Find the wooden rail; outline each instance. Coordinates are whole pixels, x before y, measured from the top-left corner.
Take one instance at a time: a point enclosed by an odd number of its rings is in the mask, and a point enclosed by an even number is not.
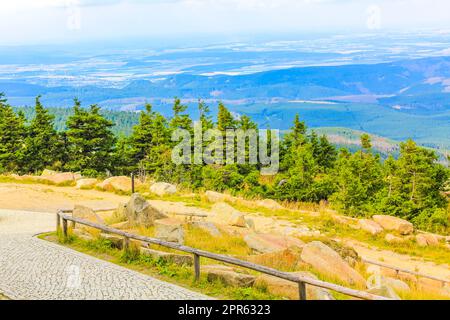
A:
[[[443,279],[413,271],[389,265],[382,263],[369,260],[365,259],[360,259],[365,263],[374,265],[389,269],[396,271],[397,276],[398,276],[400,271],[401,272],[411,274],[416,276],[417,277],[426,278],[441,282],[443,287],[447,284],[445,283],[450,283],[450,280]]]
[[[306,285],[309,285],[331,290],[345,295],[365,300],[391,300],[391,299],[362,291],[348,288],[327,282],[299,275],[295,275],[253,263],[228,256],[213,253],[174,243],[139,235],[133,234],[120,230],[67,215],[65,214],[73,211],[65,209],[57,211],[57,231],[61,228],[61,218],[64,238],[68,236],[67,221],[84,225],[112,234],[115,234],[124,237],[124,245],[128,244],[129,240],[131,239],[151,244],[157,245],[187,253],[193,254],[194,258],[194,269],[195,279],[198,281],[200,277],[200,257],[208,258],[214,260],[249,269],[279,278],[297,283],[299,287],[299,296],[301,300],[307,300],[306,291]]]

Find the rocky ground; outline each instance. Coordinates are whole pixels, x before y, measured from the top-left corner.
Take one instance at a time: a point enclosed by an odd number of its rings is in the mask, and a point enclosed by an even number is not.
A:
[[[242,200],[237,201],[231,197],[213,192],[207,192],[204,197],[209,206],[197,207],[177,201],[153,200],[134,201],[130,211],[130,197],[93,189],[85,190],[75,187],[60,187],[38,184],[0,183],[0,208],[44,212],[55,212],[59,207],[71,208],[77,205],[81,207],[81,214],[85,213],[83,208],[122,208],[121,214],[126,216],[129,210],[135,217],[128,215],[125,220],[142,219],[136,222],[142,225],[155,226],[158,237],[168,241],[184,242],[184,235],[182,229],[188,224],[204,229],[214,237],[224,233],[240,236],[255,254],[251,257],[277,260],[277,254],[291,248],[299,248],[301,252],[300,260],[324,274],[336,274],[335,269],[339,268],[340,282],[353,286],[365,287],[366,279],[354,269],[351,254],[349,261],[347,253],[343,255],[336,249],[317,241],[305,243],[298,238],[308,237],[313,238],[320,236],[320,231],[299,221],[282,219],[255,211],[245,212],[237,210],[235,204],[264,209],[266,213],[271,211],[284,210],[280,205],[271,200],[262,200],[253,202]],[[383,263],[445,279],[450,279],[449,264],[439,264],[405,254],[396,253],[389,250],[382,250],[354,239],[336,238],[337,241],[354,250],[362,258]],[[377,217],[373,220],[356,220],[334,215],[335,222],[350,225],[359,230],[363,230],[374,235],[386,233],[386,241],[405,241],[413,237],[423,242],[424,246],[434,245],[436,240],[442,247],[446,238],[438,239],[430,235],[413,234],[412,224],[402,221],[391,221],[390,218]],[[243,286],[262,282],[276,293],[289,297],[292,293],[296,295],[298,290],[290,284],[271,278],[257,278],[217,266],[209,266],[208,276],[213,280],[217,278]],[[126,176],[118,179],[101,182],[101,188],[107,191],[113,189],[126,192],[129,184]],[[153,194],[162,195],[176,193],[172,186],[165,184],[158,184],[152,187]],[[392,272],[383,274],[393,287],[405,285],[396,283]],[[317,291],[308,293],[322,299],[329,299],[328,292]],[[83,181],[83,183],[100,186],[98,181]],[[160,215],[156,218],[145,202]],[[302,214],[317,215],[317,212],[302,212]],[[145,253],[151,255],[160,254],[150,251]],[[128,202],[128,208],[122,205]],[[310,278],[315,276],[309,272]],[[120,189],[123,184],[124,191]]]

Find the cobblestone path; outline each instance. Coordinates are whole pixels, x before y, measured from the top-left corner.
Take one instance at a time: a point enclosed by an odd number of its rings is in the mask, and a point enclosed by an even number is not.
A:
[[[36,234],[54,230],[56,218],[54,214],[0,210],[0,292],[12,299],[31,299],[94,300],[98,299],[119,300],[155,300],[208,299],[208,297],[116,265],[37,238]]]

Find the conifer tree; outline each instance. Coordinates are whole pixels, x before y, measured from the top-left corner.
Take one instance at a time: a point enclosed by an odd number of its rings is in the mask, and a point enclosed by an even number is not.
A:
[[[73,171],[81,171],[89,175],[103,174],[112,169],[112,161],[113,149],[115,142],[115,138],[111,130],[113,123],[103,117],[100,113],[100,108],[96,105],[91,105],[89,109],[82,109],[79,100],[75,99],[74,114],[67,119],[67,137],[69,148],[69,159],[68,168]]]
[[[418,218],[423,214],[428,215],[435,209],[445,207],[447,202],[445,198],[441,193],[449,176],[449,171],[442,165],[437,162],[438,158],[434,152],[417,146],[411,139],[400,145],[400,158],[396,161],[391,159],[386,164],[389,169],[389,187],[384,191],[384,196],[381,200],[380,210],[385,213],[401,217],[413,221]]]
[[[381,163],[378,155],[373,155],[371,151],[371,143],[369,135],[361,135],[361,143],[363,149],[353,154],[345,153],[341,153],[336,163],[334,174],[335,181],[337,185],[337,191],[331,197],[337,207],[348,214],[360,216],[368,215],[374,211],[373,204],[374,200],[378,197],[380,192],[384,186]]]
[[[217,128],[221,131],[225,131],[228,129],[235,129],[236,127],[236,121],[233,116],[232,114],[225,106],[222,102],[220,102],[218,107]]]
[[[40,101],[40,96],[36,97],[35,110],[35,115],[30,124],[27,131],[27,136],[25,140],[24,162],[22,170],[25,172],[37,172],[49,167],[53,167],[60,159],[62,148],[56,131],[54,128],[54,116],[50,115],[48,111],[42,105]]]
[[[23,113],[18,115],[13,111],[12,107],[8,104],[4,94],[0,93],[0,172],[10,172],[19,171],[23,160],[24,142],[26,131]]]

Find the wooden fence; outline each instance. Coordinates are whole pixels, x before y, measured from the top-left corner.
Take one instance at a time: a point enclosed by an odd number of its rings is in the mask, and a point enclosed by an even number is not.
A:
[[[369,260],[365,259],[360,259],[365,263],[370,264],[385,268],[390,269],[395,271],[398,278],[400,272],[410,274],[420,278],[426,278],[434,280],[441,283],[443,287],[447,284],[445,283],[450,283],[450,280],[443,279],[417,272],[393,266],[382,263]]]
[[[134,234],[119,230],[113,228],[74,217],[66,214],[73,212],[67,208],[57,211],[57,230],[61,230],[61,219],[62,221],[62,229],[64,237],[68,237],[68,220],[75,224],[79,224],[94,228],[110,234],[114,234],[124,238],[124,249],[128,246],[130,239],[140,241],[145,243],[157,245],[187,253],[192,254],[194,258],[194,271],[196,282],[200,277],[200,258],[202,257],[245,268],[286,280],[294,282],[298,284],[299,296],[300,300],[307,300],[306,285],[309,285],[330,290],[352,297],[365,300],[391,300],[391,299],[366,292],[345,287],[331,283],[299,275],[294,275],[286,272],[282,272],[278,270],[228,256],[213,253],[174,243],[139,235]]]

